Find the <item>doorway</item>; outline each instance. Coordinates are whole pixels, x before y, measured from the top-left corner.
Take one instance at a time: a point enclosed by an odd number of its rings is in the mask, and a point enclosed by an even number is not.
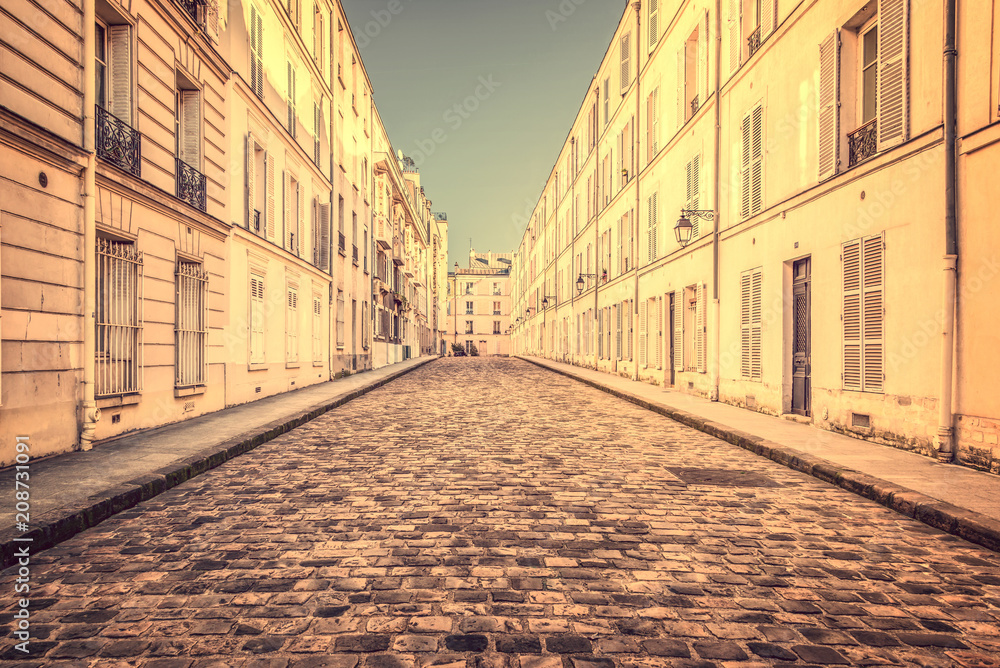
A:
[[[792,317],[793,323],[792,352],[792,402],[791,409],[794,414],[810,416],[811,406],[810,393],[811,357],[811,265],[809,257],[793,263]]]
[[[666,366],[667,370],[666,377],[669,386],[674,387],[676,382],[675,375],[676,371],[674,362],[675,358],[675,328],[676,316],[675,311],[676,307],[675,298],[676,293],[673,292],[668,295],[668,312],[664,327],[668,333],[668,353],[666,361]]]

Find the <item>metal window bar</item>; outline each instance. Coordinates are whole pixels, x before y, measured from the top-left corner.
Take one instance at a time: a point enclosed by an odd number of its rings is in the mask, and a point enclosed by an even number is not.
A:
[[[253,212],[253,231],[259,234],[261,231],[261,212],[255,209]]]
[[[204,17],[199,16],[200,13],[199,8],[205,5],[205,0],[177,0],[180,5],[198,25],[204,25]]]
[[[339,243],[338,248],[340,252],[346,254],[346,240],[345,236],[343,232],[339,232],[338,243]]]
[[[182,387],[205,385],[207,376],[207,309],[208,273],[201,264],[184,262],[179,264],[175,273],[177,289],[175,336],[175,386]]]
[[[761,44],[761,28],[758,26],[749,36],[747,39],[748,45],[748,57],[752,57],[759,48]]]
[[[848,148],[849,162],[848,166],[851,167],[864,161],[875,155],[877,151],[877,118],[872,120],[848,134]]]
[[[96,360],[96,396],[101,397],[139,392],[142,388],[142,365],[143,301],[142,294],[143,254],[131,243],[99,239],[98,244],[96,337],[97,341]]]
[[[175,175],[176,187],[176,196],[192,206],[204,212],[207,208],[207,199],[206,195],[207,177],[179,158],[175,158],[176,168]]]
[[[100,106],[96,106],[96,151],[98,157],[138,177],[140,176],[141,134],[129,125]]]
[[[692,99],[690,104],[691,108],[691,112],[692,116],[699,110],[700,106],[700,102],[699,95],[696,94]]]

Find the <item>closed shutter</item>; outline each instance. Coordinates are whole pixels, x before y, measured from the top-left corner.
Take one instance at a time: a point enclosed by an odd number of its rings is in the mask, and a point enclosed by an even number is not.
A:
[[[273,164],[273,159],[268,153],[265,157],[266,189],[266,237],[273,242],[275,238],[276,217],[275,206],[275,168]]]
[[[201,117],[200,92],[193,90],[180,90],[181,136],[179,140],[181,160],[197,170],[201,170]]]
[[[740,310],[741,344],[740,369],[741,379],[749,381],[751,374],[751,271],[741,273],[740,286],[740,293],[741,297]]]
[[[906,0],[878,0],[878,32],[877,115],[878,150],[882,151],[902,143],[908,136],[908,89],[907,74],[908,64],[908,21]]]
[[[647,332],[648,328],[647,315],[647,300],[640,300],[639,307],[639,348],[638,352],[639,360],[639,366],[643,368],[647,368]]]
[[[625,349],[624,358],[630,361],[633,359],[633,304],[630,299],[622,303],[625,310],[623,317],[624,321],[623,330],[625,338]]]
[[[750,173],[751,153],[752,131],[752,118],[751,114],[746,114],[743,119],[741,126],[741,148],[740,171],[740,181],[741,187],[740,206],[741,218],[747,218],[750,216],[751,209],[750,200]]]
[[[286,347],[286,361],[293,362],[298,361],[298,324],[297,301],[297,290],[289,286],[287,290]]]
[[[108,27],[108,34],[110,46],[109,76],[111,93],[108,111],[128,125],[132,125],[132,86],[131,82],[132,64],[130,29],[130,25],[113,25]]]
[[[288,115],[287,124],[288,130],[293,138],[296,136],[296,84],[296,73],[290,61],[287,65],[287,73],[288,77],[287,88],[287,109]]]
[[[255,95],[259,98],[263,99],[263,81],[264,77],[263,68],[263,24],[261,16],[255,5],[251,5],[250,30],[250,55],[251,87]]]
[[[836,174],[839,168],[839,110],[840,106],[839,93],[839,33],[836,29],[820,45],[820,81],[818,126],[819,144],[818,148],[819,170],[819,180],[823,180]]]
[[[655,331],[655,364],[657,369],[663,369],[663,330],[664,326],[663,321],[663,296],[658,296],[655,302],[655,319],[654,323]]]
[[[742,127],[742,149],[741,162],[742,166],[741,183],[741,211],[742,217],[746,218],[760,212],[762,208],[763,164],[763,140],[762,107],[758,104],[744,117]]]
[[[762,381],[762,273],[760,269],[753,271],[751,278],[751,380]]]
[[[739,0],[728,0],[728,13],[727,24],[729,35],[729,70],[730,74],[734,73],[739,69],[742,50],[741,23],[741,9]]]
[[[205,25],[206,33],[213,42],[218,43],[219,39],[219,8],[217,0],[207,0],[204,7]]]
[[[659,0],[648,0],[648,17],[649,39],[649,49],[651,52],[658,40],[659,36],[659,27],[658,18]]]
[[[624,95],[628,88],[630,83],[631,74],[630,69],[630,33],[627,33],[621,37],[620,46],[621,68],[620,66],[621,92]]]
[[[283,176],[283,186],[282,197],[284,206],[283,223],[284,248],[291,249],[291,236],[294,232],[292,228],[292,202],[295,195],[291,181],[291,175],[284,171]]]
[[[653,90],[652,97],[652,108],[651,112],[652,118],[652,138],[651,140],[652,152],[650,159],[658,153],[659,149],[659,119],[660,115],[659,104],[659,85]]]
[[[704,284],[697,285],[696,306],[696,329],[697,363],[698,372],[703,373],[707,372],[706,351],[706,317],[705,288]]]
[[[250,281],[250,306],[251,310],[250,317],[250,363],[260,363],[264,361],[264,302],[265,286],[263,277],[252,275]]]
[[[884,392],[884,354],[883,350],[884,338],[884,302],[883,295],[884,269],[883,238],[881,234],[876,236],[865,238],[862,243],[862,359],[863,392]]]
[[[622,320],[624,303],[614,306],[615,313],[616,335],[615,352],[617,361],[623,359],[623,335]]]
[[[859,391],[862,389],[861,338],[861,240],[853,240],[844,244],[842,250],[843,294],[842,322],[843,332],[843,389]]]
[[[689,210],[698,210],[700,202],[700,155],[696,155],[685,165],[686,187],[686,195],[685,208]],[[691,216],[690,218],[692,225],[692,240],[699,237],[700,231],[699,216]]]
[[[652,262],[656,259],[657,255],[657,193],[654,192],[648,199],[647,206],[647,246],[648,262]]]
[[[256,188],[256,165],[255,156],[256,142],[252,134],[248,134],[246,145],[246,162],[245,166],[246,188],[246,221],[247,229],[253,231],[254,221],[255,200]]]
[[[319,268],[324,271],[330,272],[330,231],[331,205],[328,203],[320,203],[318,208],[319,210]]]
[[[684,371],[683,328],[684,296],[684,290],[679,290],[675,292],[674,307],[674,320],[673,324],[674,332],[674,370],[678,372]]]
[[[760,37],[762,43],[775,30],[777,23],[777,0],[760,0],[761,4],[761,14],[760,25],[761,33]]]
[[[295,228],[294,233],[295,234],[292,245],[292,251],[301,256],[302,238],[303,223],[304,201],[305,189],[300,182],[296,184],[297,208],[294,223]]]

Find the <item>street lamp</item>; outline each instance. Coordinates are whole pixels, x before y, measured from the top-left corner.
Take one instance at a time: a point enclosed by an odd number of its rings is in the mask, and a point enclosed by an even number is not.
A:
[[[708,210],[686,210],[682,209],[681,214],[674,229],[677,242],[682,248],[686,247],[691,240],[693,235],[693,226],[689,217],[700,218],[709,221],[714,220],[715,215],[714,211]]]
[[[596,274],[588,274],[580,273],[578,279],[576,282],[576,286],[578,294],[582,294],[585,286],[584,278],[596,278]]]
[[[548,309],[549,299],[557,300],[557,296],[543,296],[542,302],[541,302],[543,309]]]

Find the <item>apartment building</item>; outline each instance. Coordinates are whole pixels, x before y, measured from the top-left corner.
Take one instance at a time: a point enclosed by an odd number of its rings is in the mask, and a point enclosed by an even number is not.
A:
[[[432,307],[434,318],[432,328],[434,332],[435,345],[434,350],[436,354],[446,355],[448,348],[448,313],[450,296],[448,292],[448,218],[446,212],[434,212],[432,215],[431,274],[433,302]]]
[[[31,3],[7,10],[19,23],[13,43],[20,56],[0,61],[0,158],[0,343],[0,467],[14,461],[16,437],[30,427],[33,457],[86,448],[127,433],[156,427],[373,367],[373,330],[375,151],[392,154],[372,99],[372,89],[341,5],[335,0],[240,0],[234,3],[84,0],[56,9]],[[429,286],[431,207],[415,172],[404,178],[401,160],[393,159],[396,192],[406,205],[394,265],[401,268],[400,292],[414,309],[401,313],[398,351],[381,356],[383,364],[434,351],[430,306],[444,299]],[[446,225],[434,225],[437,248],[446,248]]]
[[[513,332],[515,351],[551,357],[776,415],[794,414],[823,427],[934,456],[952,457],[952,438],[951,388],[940,379],[954,371],[940,344],[948,270],[946,254],[946,149],[941,61],[943,0],[929,2],[830,0],[808,4],[774,1],[717,3],[700,0],[629,2],[545,185],[513,261],[513,312],[526,315]],[[984,352],[978,322],[963,319],[959,306],[959,350]],[[991,25],[992,9],[968,6],[965,27]],[[996,231],[970,226],[966,241],[995,248]],[[959,389],[981,423],[998,408]],[[978,116],[968,118],[968,133],[994,122],[984,99]],[[981,71],[960,82],[959,92],[986,82]],[[967,298],[989,314],[985,290]]]
[[[448,343],[463,346],[469,355],[475,349],[479,356],[510,356],[511,294],[511,281],[512,253],[478,253],[471,248],[468,267],[460,268],[457,262],[453,271],[448,273],[448,304],[446,316],[450,326]]]

